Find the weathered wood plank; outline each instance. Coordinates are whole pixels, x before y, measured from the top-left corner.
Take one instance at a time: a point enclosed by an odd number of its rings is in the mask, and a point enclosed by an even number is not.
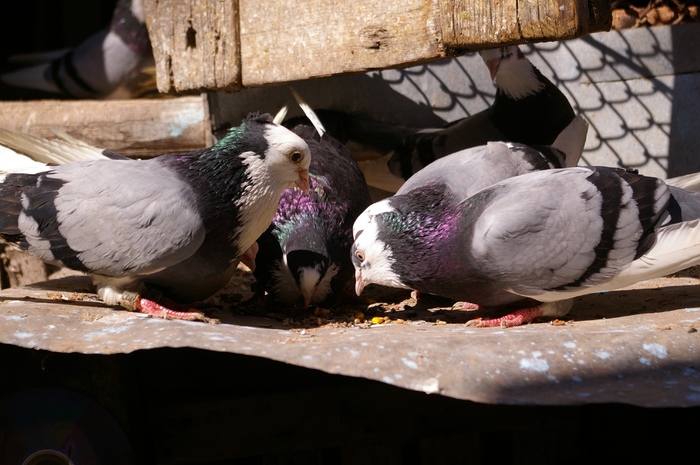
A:
[[[187,151],[202,148],[212,144],[212,137],[206,100],[201,95],[177,98],[99,101],[84,100],[80,101],[10,101],[0,102],[0,127],[47,138],[55,138],[54,129],[59,129],[94,146],[106,148],[127,155],[154,155],[176,151]]]
[[[444,55],[432,25],[432,10],[425,0],[386,1],[381,3],[371,0],[344,1],[324,0],[301,2],[240,0],[241,28],[241,57],[243,86],[250,87],[275,82],[280,82],[414,63]]]
[[[238,0],[195,0],[187,1],[165,0],[144,0],[143,4],[155,58],[158,90],[163,93],[180,92],[186,90],[218,89],[235,90],[240,89],[240,44],[239,35]]]
[[[470,0],[437,0],[436,23],[444,46],[471,50],[499,45],[567,39],[574,38],[590,32],[610,29],[610,22],[600,22],[600,18],[591,13],[592,6],[587,2],[575,0],[570,1],[550,0],[523,1],[510,0],[475,1]],[[611,18],[610,6],[607,4],[607,15],[598,13],[599,16]],[[601,5],[598,10],[606,7]]]
[[[468,51],[507,44],[570,39],[592,32],[610,29],[611,5],[605,0],[473,0],[387,0],[380,3],[374,0],[320,0],[306,1],[270,0],[263,2],[255,0],[192,0],[180,2],[169,0],[144,0],[157,66],[158,89],[162,92],[181,92],[191,90],[232,90],[325,76],[425,63]]]

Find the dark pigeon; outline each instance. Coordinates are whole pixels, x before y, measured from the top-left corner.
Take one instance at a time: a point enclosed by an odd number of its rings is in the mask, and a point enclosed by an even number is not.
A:
[[[320,137],[312,126],[298,126],[293,130],[306,141],[312,153],[309,175],[310,189],[306,194],[294,188],[283,191],[278,209],[271,226],[258,241],[259,249],[257,254],[254,274],[259,285],[275,300],[287,305],[302,304],[307,308],[310,304],[329,306],[335,304],[343,288],[354,274],[350,253],[352,242],[352,226],[356,218],[371,202],[368,189],[361,172],[345,147],[326,133]]]
[[[287,305],[295,304],[332,306],[337,303],[343,289],[352,277],[354,271],[350,254],[352,242],[352,226],[356,218],[371,202],[368,188],[363,175],[347,148],[327,133],[308,106],[295,92],[297,100],[316,127],[307,124],[295,125],[293,131],[306,141],[312,154],[309,170],[310,190],[305,193],[295,189],[288,189],[283,192],[276,214],[270,227],[258,240],[259,249],[256,257],[254,273],[260,291],[266,291],[274,301]]]

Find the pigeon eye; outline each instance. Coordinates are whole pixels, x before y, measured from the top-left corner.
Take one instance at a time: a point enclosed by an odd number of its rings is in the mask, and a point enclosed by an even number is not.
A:
[[[358,250],[355,251],[355,256],[359,261],[363,262],[365,259],[364,253],[362,251]]]
[[[290,157],[290,160],[295,163],[297,163],[302,160],[303,155],[299,152],[293,152]]]

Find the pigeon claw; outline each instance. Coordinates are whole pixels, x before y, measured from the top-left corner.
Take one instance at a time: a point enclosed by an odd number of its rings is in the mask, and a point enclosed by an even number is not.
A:
[[[451,308],[453,310],[470,310],[468,311],[481,309],[483,308],[479,305],[474,303],[462,301],[459,301],[454,303]]]
[[[523,309],[519,309],[511,313],[499,318],[489,319],[477,318],[469,321],[464,325],[471,327],[513,327],[522,325],[544,315],[541,308],[538,306]]]
[[[185,311],[175,310],[152,300],[141,297],[138,293],[126,291],[124,291],[120,300],[120,305],[127,310],[143,313],[158,318],[179,320],[192,321],[200,321],[212,324],[217,324],[221,321],[217,319],[208,317],[198,310],[191,308]]]

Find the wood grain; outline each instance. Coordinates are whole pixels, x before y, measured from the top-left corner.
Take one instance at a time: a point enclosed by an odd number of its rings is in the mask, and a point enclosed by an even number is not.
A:
[[[386,1],[379,4],[372,0],[344,1],[322,0],[301,2],[241,0],[241,52],[243,86],[249,87],[274,82],[280,82],[415,63],[443,55],[432,21],[432,10],[425,0]]]
[[[155,58],[158,90],[163,93],[178,93],[184,91],[211,89],[237,90],[241,87],[240,44],[239,35],[238,0],[194,0],[188,1],[166,0],[142,0]]]
[[[201,148],[211,145],[212,139],[206,100],[199,96],[174,98],[101,101],[88,100],[76,101],[12,101],[0,102],[0,127],[47,138],[55,137],[54,129],[59,129],[92,145],[127,155],[147,156],[176,151],[187,151]]]
[[[162,92],[182,92],[192,90],[215,90],[234,91],[242,88],[289,82],[319,77],[420,64],[479,49],[512,44],[570,39],[592,32],[610,30],[611,6],[604,0],[434,0],[316,0],[300,1],[278,0],[190,0],[177,2],[173,0],[143,0],[157,67],[158,89]]]

